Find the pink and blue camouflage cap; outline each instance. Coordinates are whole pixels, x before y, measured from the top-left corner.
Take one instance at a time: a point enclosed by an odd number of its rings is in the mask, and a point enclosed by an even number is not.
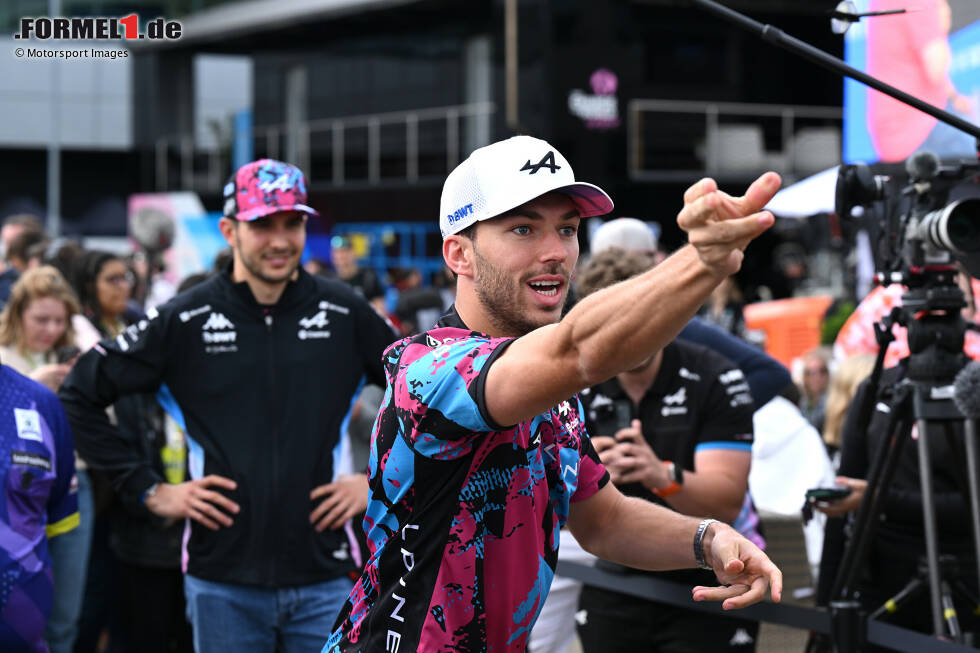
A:
[[[318,217],[318,212],[306,204],[307,200],[306,180],[301,170],[294,165],[271,159],[262,159],[246,164],[238,169],[224,187],[223,192],[224,201],[223,216],[243,221],[251,221],[277,212],[296,211]]]

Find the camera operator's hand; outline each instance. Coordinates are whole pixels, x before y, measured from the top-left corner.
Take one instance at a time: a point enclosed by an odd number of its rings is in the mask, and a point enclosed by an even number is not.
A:
[[[602,454],[606,451],[615,447],[617,443],[614,437],[604,435],[602,436],[591,437],[591,442],[596,452],[600,455],[600,459],[602,459]]]
[[[816,502],[815,507],[829,517],[839,517],[851,511],[856,511],[859,507],[867,486],[867,480],[840,476],[836,478],[836,484],[851,487],[851,493],[845,497],[837,500]]]
[[[685,192],[684,199],[685,205],[677,217],[678,224],[688,235],[688,240],[696,249],[703,264],[719,277],[726,277],[738,271],[744,255],[743,251],[750,241],[770,227],[774,221],[772,214],[761,209],[773,198],[781,183],[780,175],[769,171],[757,179],[741,197],[733,197],[719,190],[715,181],[707,178],[696,183]]]
[[[633,419],[630,427],[619,430],[615,437],[617,443],[613,451],[617,455],[616,464],[611,467],[607,465],[612,481],[617,484],[638,482],[651,490],[665,487],[670,484],[666,467],[655,453],[642,435],[642,425],[640,420]]]

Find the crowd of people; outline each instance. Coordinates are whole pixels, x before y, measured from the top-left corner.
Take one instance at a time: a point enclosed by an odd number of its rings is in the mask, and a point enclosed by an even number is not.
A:
[[[881,419],[860,430],[854,408],[867,390],[875,349],[853,345],[875,308],[861,307],[840,337],[843,346],[806,352],[793,373],[746,339],[740,296],[732,280],[747,244],[774,222],[763,208],[780,184],[776,174],[763,175],[739,198],[704,180],[688,189],[678,221],[691,243],[668,255],[643,222],[629,218],[606,220],[579,261],[580,222],[614,210],[606,192],[574,178],[570,164],[545,140],[517,136],[477,150],[447,177],[439,212],[446,272],[427,284],[418,270],[390,270],[386,278],[359,264],[348,236],[331,239],[331,261],[301,263],[310,208],[303,173],[291,164],[265,159],[240,167],[225,187],[220,230],[229,248],[212,269],[183,279],[171,298],[160,298],[138,257],[85,249],[73,241],[49,238],[33,215],[3,221],[0,284],[0,440],[11,453],[0,464],[6,479],[0,535],[4,580],[0,649],[63,652],[500,650],[563,653],[576,636],[585,652],[755,650],[760,624],[734,614],[709,613],[587,586],[556,574],[558,559],[584,560],[619,573],[648,574],[690,585],[693,600],[719,600],[727,611],[782,594],[781,574],[767,556],[762,510],[802,511],[805,486],[841,484],[851,495],[815,506],[829,516],[826,539],[821,520],[807,548],[825,606],[849,518],[859,506]],[[906,478],[883,526],[882,557],[903,570],[922,544],[913,520],[915,478]],[[868,602],[886,600],[898,582],[882,564],[868,569]],[[944,480],[941,520],[968,520],[954,483]],[[397,303],[386,301],[385,284],[396,287]],[[901,358],[888,377],[889,384],[902,376]],[[957,552],[969,534],[957,528]]]

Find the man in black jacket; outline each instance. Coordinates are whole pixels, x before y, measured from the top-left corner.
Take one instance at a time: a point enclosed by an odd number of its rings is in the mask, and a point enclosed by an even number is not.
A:
[[[344,420],[363,379],[382,384],[381,354],[395,336],[389,324],[345,284],[309,275],[299,265],[307,216],[318,214],[306,204],[305,178],[293,165],[261,159],[241,167],[224,188],[225,206],[219,228],[235,254],[230,268],[149,313],[146,319],[82,356],[60,392],[84,459],[109,473],[119,493],[139,496],[148,511],[165,518],[187,519],[183,555],[188,610],[197,651],[319,651],[351,586],[350,574],[360,562],[343,525],[366,507],[367,479],[347,465]],[[168,409],[187,435],[191,481],[170,485],[108,421],[103,409],[124,394],[155,391],[164,382],[174,398]]]

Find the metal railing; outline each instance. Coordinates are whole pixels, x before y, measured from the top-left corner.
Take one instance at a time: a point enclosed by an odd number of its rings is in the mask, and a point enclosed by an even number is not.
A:
[[[631,179],[638,181],[681,181],[706,174],[715,175],[747,176],[772,167],[790,178],[811,173],[840,162],[840,132],[843,111],[837,107],[636,99],[628,103],[627,114],[628,142],[628,168]],[[766,136],[780,144],[777,149],[766,149]],[[658,122],[668,125],[667,129],[657,129]]]
[[[477,103],[311,120],[294,125],[278,124],[254,128],[252,137],[255,157],[284,158],[296,164],[305,171],[312,183],[325,183],[334,187],[361,185],[376,186],[389,182],[417,184],[429,178],[440,180],[459,163],[462,153],[490,143],[491,119],[496,110],[493,102]],[[217,190],[230,172],[230,149],[226,146],[200,147],[191,135],[158,138],[155,155],[157,191],[172,190],[174,186],[189,190],[205,188]],[[419,138],[422,130],[426,130],[426,138]]]

